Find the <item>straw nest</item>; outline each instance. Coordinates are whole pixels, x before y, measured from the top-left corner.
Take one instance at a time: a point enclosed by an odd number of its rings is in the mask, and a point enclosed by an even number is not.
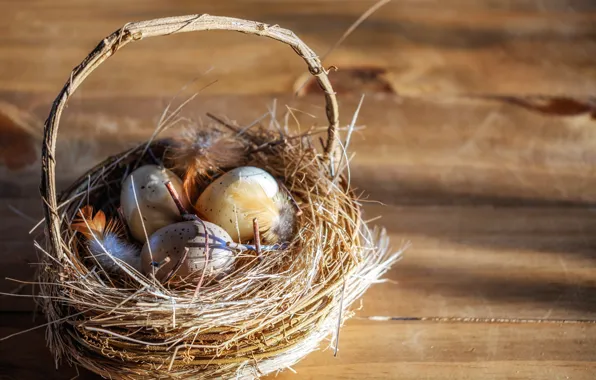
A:
[[[350,305],[389,268],[398,255],[388,253],[387,240],[381,231],[373,231],[362,221],[359,203],[342,173],[348,164],[337,147],[337,106],[325,72],[314,54],[292,32],[247,21],[203,15],[156,20],[128,25],[105,39],[75,70],[54,104],[47,123],[43,154],[42,191],[46,216],[47,246],[39,276],[41,290],[39,300],[48,319],[47,341],[58,362],[63,359],[109,378],[143,379],[152,378],[253,378],[288,368],[328,339],[332,347],[337,343],[340,325],[351,315]],[[88,204],[102,210],[111,218],[118,218],[118,196],[123,178],[140,164],[158,161],[182,174],[185,168],[176,168],[169,153],[183,140],[153,140],[106,160],[88,172],[58,197],[55,191],[55,164],[53,157],[60,114],[71,94],[91,71],[126,43],[146,37],[185,31],[223,29],[265,35],[289,44],[302,56],[326,93],[329,126],[328,141],[320,153],[312,142],[315,129],[300,136],[256,126],[247,131],[234,130],[233,125],[218,131],[213,125],[200,133],[224,135],[241,146],[245,164],[262,168],[279,177],[295,199],[298,208],[296,235],[286,248],[267,252],[262,259],[251,253],[238,252],[233,271],[224,277],[205,281],[199,290],[180,281],[160,282],[120,263],[125,274],[117,278],[109,275],[86,254],[79,235],[72,230],[71,224],[81,206]],[[213,177],[229,168],[213,168]]]

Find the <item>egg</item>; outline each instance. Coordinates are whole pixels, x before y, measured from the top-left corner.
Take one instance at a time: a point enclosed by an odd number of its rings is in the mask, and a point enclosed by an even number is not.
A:
[[[264,241],[274,243],[288,240],[293,230],[294,220],[294,209],[285,194],[281,191],[276,179],[266,171],[257,167],[243,166],[232,170],[224,174],[209,185],[199,197],[195,205],[196,210],[203,218],[220,226],[231,236],[241,241],[254,239],[253,219],[257,218],[260,234]]]
[[[166,182],[170,181],[180,197],[184,207],[188,208],[189,202],[183,190],[181,179],[168,169],[155,165],[145,165],[136,169],[125,179],[121,191],[121,209],[132,236],[137,240],[143,242],[152,234],[159,229],[167,225],[181,221],[180,212],[165,185]],[[141,222],[141,214],[146,231],[146,235]],[[138,208],[135,199],[135,192],[138,203]]]
[[[207,229],[209,256],[207,260],[206,274],[210,276],[217,276],[225,273],[232,268],[234,260],[234,251],[225,244],[232,241],[231,237],[220,227],[212,223],[192,220],[173,224],[164,227],[155,232],[144,246],[141,253],[141,268],[147,276],[155,271],[157,280],[163,281],[178,264],[180,260],[184,260],[175,274],[176,277],[186,278],[194,272],[201,273],[205,267],[206,256],[205,243],[205,230],[203,223]],[[188,253],[183,257],[188,248]]]

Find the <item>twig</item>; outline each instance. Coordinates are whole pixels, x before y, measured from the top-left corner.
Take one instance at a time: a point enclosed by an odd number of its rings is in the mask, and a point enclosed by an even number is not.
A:
[[[19,294],[21,290],[25,288],[28,284],[29,285],[28,283],[24,283],[19,285],[12,290],[6,294],[4,294],[0,295],[0,298],[3,297],[11,295]],[[9,278],[4,278],[7,280],[9,280]]]
[[[206,228],[205,224],[201,221],[203,223],[205,234],[204,232],[205,238],[205,257],[203,270],[201,274],[201,276],[197,284],[195,291],[193,295],[193,301],[198,296],[199,292],[204,280],[205,275],[209,262],[209,242],[208,244],[209,235]]]
[[[204,244],[205,258],[204,267],[201,276],[190,303],[194,302],[194,301],[198,294],[203,282],[209,260],[209,237],[210,235],[207,229],[206,223],[195,214],[187,214],[188,217],[192,218],[192,220],[199,222],[203,227],[205,243]]]
[[[340,301],[340,306],[338,312],[338,317],[337,328],[335,344],[334,351],[334,357],[336,357],[337,356],[339,341],[341,323],[342,317],[343,305],[345,289],[345,279],[342,285]]]
[[[148,147],[147,152],[156,165],[161,166],[163,166],[163,164],[162,160],[158,159],[153,152],[153,151],[150,147],[149,149]]]
[[[257,255],[257,256],[260,260],[262,259],[261,254],[261,246],[259,228],[258,219],[254,217],[253,222],[253,226],[255,245],[255,251]]]
[[[233,249],[237,249],[243,251],[256,251],[257,249],[255,245],[247,244],[242,244],[234,242],[226,242],[226,246]],[[261,245],[259,249],[267,251],[283,250],[288,248],[289,244],[285,243],[280,244],[266,245]]]
[[[188,215],[189,213],[183,205],[178,194],[176,190],[173,186],[171,182],[172,181],[166,181],[164,185],[170,194],[181,216]]]
[[[68,315],[65,317],[51,321],[48,322],[25,330],[19,331],[17,332],[4,337],[0,338],[0,342],[22,334],[27,333],[34,330],[52,325],[53,324],[59,323],[75,317],[85,313],[89,311],[90,310],[89,308],[74,314]]]
[[[383,6],[392,1],[390,0],[381,0],[374,4],[361,15],[343,34],[340,38],[333,46],[329,48],[327,52],[321,56],[321,61],[323,61],[340,45],[345,41],[350,34],[355,30],[367,19],[375,12]]]
[[[342,154],[339,162],[337,166],[338,170],[335,175],[334,182],[338,181],[339,175],[343,170],[341,166],[345,158],[348,162],[347,156],[347,152],[351,139],[352,134],[356,124],[357,119],[361,109],[364,99],[365,95],[362,94],[357,107],[353,115],[352,120],[349,126],[345,142],[342,148]],[[346,166],[348,173],[348,188],[351,182],[351,176],[349,166],[347,163]]]
[[[151,262],[153,262],[153,256],[150,241],[149,243],[149,238],[145,224],[143,218],[136,191],[136,185],[134,180],[134,176],[131,174],[132,189],[133,195],[135,202],[135,204],[139,213],[139,217],[147,244],[148,249],[150,256]],[[152,274],[154,278],[156,272],[155,267],[152,266]],[[105,254],[108,254],[107,250]],[[105,247],[104,250],[105,252]]]
[[[255,120],[249,124],[241,130],[240,130],[238,134],[240,135],[244,135],[249,129],[258,124],[269,115],[269,113],[265,113],[260,117]]]
[[[277,145],[287,144],[287,138],[280,138],[280,139],[261,144],[250,151],[247,153],[252,154],[259,152]]]
[[[169,256],[167,256],[160,262],[152,262],[151,265],[157,267],[159,269],[161,266],[166,264],[170,262],[171,260]]]
[[[241,134],[241,130],[229,123],[210,113],[206,113],[206,116],[212,119],[217,122],[223,126],[224,126],[231,130],[237,134]]]
[[[165,283],[169,282],[181,267],[184,262],[185,262],[189,252],[189,248],[185,246],[185,250],[184,253],[180,259],[178,261],[174,267],[166,277],[163,282]]]
[[[252,154],[258,152],[277,145],[286,144],[291,140],[297,139],[301,139],[305,137],[309,137],[326,131],[326,129],[319,130],[315,130],[312,127],[310,130],[302,134],[286,137],[264,143],[256,147],[252,150],[247,153]],[[321,137],[321,141],[323,141],[322,139]]]

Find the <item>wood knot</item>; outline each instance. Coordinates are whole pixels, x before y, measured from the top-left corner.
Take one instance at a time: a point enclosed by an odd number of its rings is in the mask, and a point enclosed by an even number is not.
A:
[[[309,72],[313,75],[319,75],[321,73],[321,69],[318,67],[309,67]]]
[[[329,80],[336,94],[349,94],[378,93],[395,94],[396,92],[388,78],[386,69],[375,67],[344,67],[340,70],[335,66],[331,66],[325,71],[329,76]],[[299,96],[303,96],[311,94],[319,94],[323,91],[314,79],[306,74],[299,77],[295,82],[294,87],[294,91]],[[310,72],[314,75],[317,74]]]
[[[500,97],[492,97],[499,100],[533,111],[549,115],[562,116],[576,116],[585,114],[589,114],[592,119],[596,119],[596,102],[590,99],[577,99],[566,97],[557,96],[551,97],[536,96],[532,97],[519,97],[504,96]]]

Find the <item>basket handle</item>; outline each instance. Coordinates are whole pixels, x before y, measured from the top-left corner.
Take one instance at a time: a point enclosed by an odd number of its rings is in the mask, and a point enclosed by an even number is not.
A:
[[[60,220],[58,211],[55,176],[55,152],[58,127],[62,112],[69,98],[85,79],[90,74],[102,63],[127,44],[148,37],[160,36],[193,31],[214,30],[228,30],[268,37],[291,46],[297,54],[301,56],[307,64],[309,71],[316,79],[325,94],[326,108],[326,115],[329,123],[327,141],[324,147],[323,157],[326,161],[330,161],[331,156],[336,154],[338,134],[338,104],[326,71],[315,53],[291,31],[275,26],[247,20],[201,14],[157,19],[127,24],[101,41],[95,49],[72,71],[69,79],[53,102],[51,110],[44,127],[44,138],[42,148],[42,173],[40,191],[44,202],[43,206],[49,234],[50,242],[58,256],[62,256],[60,240]]]

